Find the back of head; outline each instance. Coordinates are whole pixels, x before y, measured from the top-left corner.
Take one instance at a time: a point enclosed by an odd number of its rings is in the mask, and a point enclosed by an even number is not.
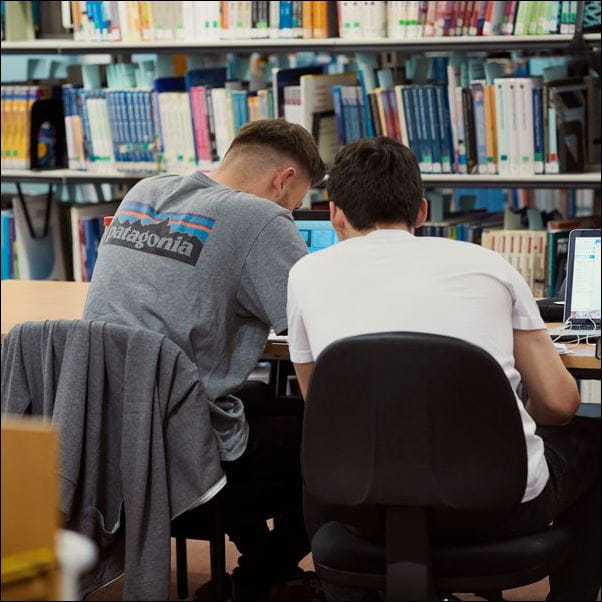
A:
[[[325,171],[325,165],[320,157],[316,143],[310,133],[300,125],[290,123],[283,119],[264,119],[250,122],[243,126],[233,141],[225,158],[225,162],[241,155],[245,155],[245,159],[254,157],[267,163],[276,164],[284,160],[293,161],[302,171],[313,185],[323,179]]]
[[[371,139],[360,140],[343,147],[336,156],[334,164],[330,170],[327,185],[329,200],[341,208],[352,226],[359,231],[370,229],[379,224],[390,224],[403,223],[411,227],[415,225],[423,195],[423,184],[417,160],[410,149],[397,141],[387,137],[382,136]]]

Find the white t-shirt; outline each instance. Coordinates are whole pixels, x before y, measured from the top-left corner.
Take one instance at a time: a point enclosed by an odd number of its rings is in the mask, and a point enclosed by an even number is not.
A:
[[[392,331],[409,331],[430,333],[460,338],[485,349],[500,363],[515,393],[520,380],[513,354],[513,329],[530,330],[544,329],[545,325],[527,284],[516,270],[498,254],[474,244],[431,237],[416,237],[406,231],[386,229],[374,231],[365,236],[350,239],[304,257],[290,271],[288,287],[288,329],[290,358],[295,363],[314,362],[324,348],[336,340],[355,335]],[[535,434],[536,425],[517,396],[528,452],[528,478],[523,503],[541,494],[549,476],[542,439]]]

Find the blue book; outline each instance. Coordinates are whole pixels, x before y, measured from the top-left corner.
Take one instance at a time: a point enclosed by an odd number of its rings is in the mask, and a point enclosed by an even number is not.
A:
[[[442,173],[442,167],[441,145],[436,94],[434,86],[428,85],[423,90],[423,95],[425,96],[427,113],[427,127],[432,159],[432,173]]]
[[[409,147],[414,153],[419,163],[421,163],[421,158],[417,128],[417,124],[414,113],[413,106],[413,97],[411,87],[406,87],[402,89],[404,113],[408,135]]]
[[[186,91],[186,83],[184,77],[161,77],[155,79],[153,83],[153,87],[155,91],[159,93],[164,92],[182,92]]]
[[[391,88],[395,85],[393,77],[393,71],[389,68],[382,69],[377,69],[377,77],[378,87],[385,88]]]
[[[356,121],[354,96],[352,86],[341,86],[341,94],[343,113],[343,121],[345,136],[345,143],[347,144],[357,139]]]
[[[452,173],[452,168],[453,146],[451,130],[450,116],[449,112],[447,91],[441,86],[435,86],[435,92],[438,117],[440,150],[442,171],[444,173]]]
[[[375,136],[374,125],[372,122],[372,117],[369,106],[364,78],[364,71],[360,69],[357,71],[358,76],[358,80],[361,91],[361,104],[363,112],[363,117],[362,122],[364,125],[363,131],[365,137],[370,138]]]
[[[342,100],[341,86],[332,86],[333,105],[335,116],[335,120],[339,145],[343,145],[346,143],[345,136],[345,131],[343,111]]]
[[[279,28],[281,31],[282,37],[292,37],[293,29],[293,1],[280,1],[279,5],[280,9]]]
[[[190,70],[185,73],[185,85],[187,90],[195,86],[209,86],[217,88],[225,87],[225,85],[227,78],[227,67],[215,67],[217,68],[196,69]]]
[[[119,91],[120,105],[120,109],[122,122],[125,156],[126,162],[131,164],[135,161],[134,146],[134,136],[133,113],[130,103],[129,92],[127,91]]]
[[[91,94],[91,91],[83,89],[78,89],[78,100],[79,110],[84,132],[84,148],[87,162],[92,162],[96,159],[93,154],[91,143],[91,133],[86,101]]]
[[[544,141],[543,112],[543,95],[541,87],[533,87],[532,93],[534,129],[533,133],[534,137],[534,155],[535,173],[540,174],[544,173],[544,164],[545,160]]]
[[[107,108],[109,119],[109,123],[113,148],[113,152],[115,160],[119,167],[123,160],[121,153],[121,146],[123,142],[120,129],[119,120],[116,113],[116,91],[107,91]]]
[[[142,91],[143,114],[144,134],[144,141],[146,150],[145,159],[149,164],[149,168],[153,168],[156,160],[154,149],[155,136],[152,103],[152,93],[149,91]]]
[[[140,91],[131,91],[130,93],[133,103],[135,122],[135,131],[136,135],[135,139],[136,161],[138,162],[137,169],[140,169],[145,159],[144,152],[142,114],[143,109]]]
[[[0,214],[1,226],[1,268],[0,277],[2,280],[12,278],[12,245],[10,221],[12,217],[12,210],[2,210]]]
[[[484,97],[484,88],[482,83],[477,82],[470,85],[473,100],[475,129],[476,137],[477,163],[477,169],[479,174],[488,174],[488,169],[487,142],[486,135],[485,98]]]
[[[427,113],[424,90],[423,86],[418,86],[412,89],[415,106],[414,110],[418,121],[418,134],[422,160],[422,170],[426,173],[432,173],[432,157],[429,136],[427,128]]]

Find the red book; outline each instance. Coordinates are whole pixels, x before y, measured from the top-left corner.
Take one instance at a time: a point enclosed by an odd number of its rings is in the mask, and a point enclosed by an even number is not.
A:
[[[516,12],[518,4],[518,0],[510,0],[506,2],[502,26],[501,35],[512,35],[514,32],[514,24]]]
[[[195,146],[198,159],[204,161],[211,161],[211,148],[209,136],[208,121],[206,106],[206,91],[204,86],[194,86],[190,89],[191,109],[194,132]]]
[[[470,20],[468,35],[471,36],[477,36],[477,31],[478,21],[481,9],[481,5],[485,3],[481,0],[475,0]]]
[[[452,16],[454,13],[454,8],[455,2],[451,1],[445,3],[444,11],[443,30],[443,36],[448,36],[453,35],[452,26]],[[450,35],[450,30],[452,32]]]
[[[387,95],[388,99],[387,105],[390,111],[391,117],[390,121],[392,126],[393,136],[395,139],[401,141],[401,133],[395,93],[395,89],[390,88],[384,91]]]
[[[472,15],[475,2],[474,0],[469,0],[465,2],[465,9],[463,18],[462,29],[462,34],[460,35],[467,36],[469,33],[470,23]]]

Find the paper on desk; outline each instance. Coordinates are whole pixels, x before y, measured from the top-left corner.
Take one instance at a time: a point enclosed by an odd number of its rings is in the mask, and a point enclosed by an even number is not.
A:
[[[560,343],[554,343],[554,346],[558,354],[560,354],[560,355],[569,353],[569,351],[567,347],[567,345]]]

